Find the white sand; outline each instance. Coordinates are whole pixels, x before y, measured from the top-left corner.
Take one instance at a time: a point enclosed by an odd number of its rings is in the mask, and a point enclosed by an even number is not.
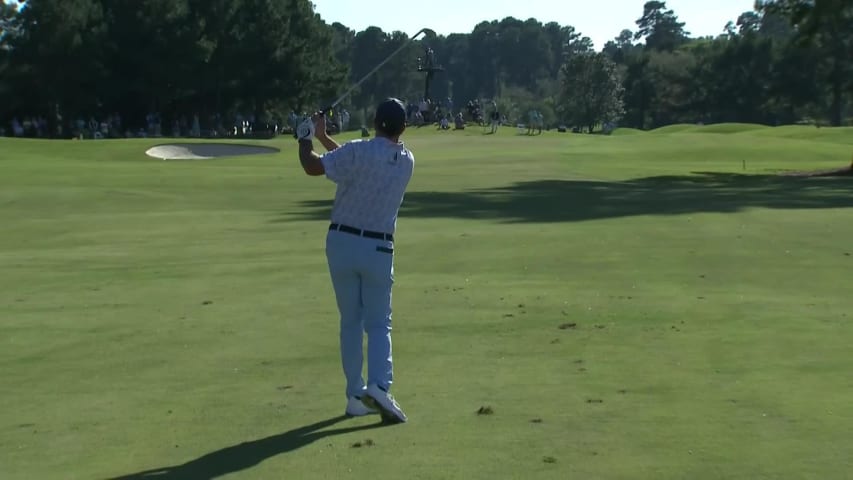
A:
[[[155,146],[149,149],[145,152],[148,156],[164,160],[184,160],[211,159],[215,158],[276,153],[281,150],[273,147],[220,143],[179,143],[177,144],[167,144]]]

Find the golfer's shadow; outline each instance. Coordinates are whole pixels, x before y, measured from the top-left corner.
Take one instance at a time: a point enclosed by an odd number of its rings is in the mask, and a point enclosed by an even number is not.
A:
[[[109,479],[111,480],[142,480],[146,479],[169,480],[208,480],[250,468],[271,457],[298,449],[325,437],[382,427],[388,425],[380,422],[367,425],[320,431],[349,417],[342,415],[279,434],[260,439],[231,446],[209,453],[180,465],[157,468]]]

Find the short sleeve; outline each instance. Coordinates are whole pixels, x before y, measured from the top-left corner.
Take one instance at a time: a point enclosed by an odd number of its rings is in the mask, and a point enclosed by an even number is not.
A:
[[[334,150],[323,155],[321,159],[325,172],[326,177],[330,180],[336,183],[340,183],[346,180],[351,174],[354,168],[355,162],[355,152],[360,142],[356,140],[347,143]]]

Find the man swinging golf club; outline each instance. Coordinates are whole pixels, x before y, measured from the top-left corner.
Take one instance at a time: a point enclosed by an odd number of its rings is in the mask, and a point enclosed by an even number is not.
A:
[[[347,415],[358,416],[379,412],[385,422],[402,423],[408,419],[389,391],[393,380],[391,333],[391,291],[393,283],[394,235],[399,208],[414,169],[414,155],[398,140],[406,127],[406,112],[402,101],[390,98],[377,105],[374,121],[376,136],[369,140],[356,140],[340,145],[326,134],[325,117],[321,114],[314,115],[313,128],[303,128],[298,132],[299,158],[305,173],[311,176],[324,175],[337,185],[330,225],[326,240],[326,255],[340,315],[340,348],[344,374],[346,379]],[[367,384],[363,378],[363,336],[367,334]],[[321,156],[314,152],[312,138],[317,138],[329,152]]]

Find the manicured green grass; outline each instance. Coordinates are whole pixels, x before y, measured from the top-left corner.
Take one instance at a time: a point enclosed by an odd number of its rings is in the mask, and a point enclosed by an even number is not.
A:
[[[681,124],[671,125],[655,129],[649,132],[658,134],[665,133],[715,133],[722,134],[745,133],[767,130],[772,130],[776,127],[770,127],[765,125],[746,123],[721,123],[717,124],[699,125],[701,124]]]
[[[761,138],[766,142],[773,138],[780,138],[806,140],[812,142],[826,142],[853,145],[853,127],[826,128],[809,125],[789,125],[776,127],[754,124],[732,123],[724,123],[708,125],[677,124],[648,131],[629,128],[618,128],[611,134],[615,136],[645,134],[676,134],[699,133],[730,134],[738,134]]]
[[[820,128],[813,126],[783,126],[781,127],[767,128],[750,132],[755,135],[770,137],[779,137],[799,139],[815,141],[824,141],[853,145],[853,127],[829,128]]]
[[[418,161],[398,225],[394,316],[395,394],[411,419],[407,425],[377,428],[377,418],[341,420],[345,401],[338,356],[336,309],[323,254],[333,184],[301,173],[290,138],[261,143],[281,147],[282,154],[206,161],[162,162],[142,155],[156,140],[57,142],[0,139],[0,455],[2,480],[127,478],[598,479],[846,478],[851,470],[853,300],[850,295],[853,261],[853,181],[849,178],[796,178],[776,176],[779,171],[841,167],[851,160],[849,130],[769,136],[765,130],[729,135],[690,133],[612,136],[547,133],[529,138],[508,127],[492,137],[475,128],[461,132],[411,131],[405,136]]]
[[[693,132],[700,133],[743,133],[772,128],[763,125],[743,123],[724,123],[720,124],[715,124],[696,126],[693,130]]]
[[[629,135],[634,135],[646,133],[643,131],[638,129],[630,128],[618,128],[610,134],[614,136]]]
[[[689,131],[695,129],[696,125],[694,124],[673,124],[657,128],[648,132],[651,133],[660,134],[667,133],[680,133],[685,131]]]

